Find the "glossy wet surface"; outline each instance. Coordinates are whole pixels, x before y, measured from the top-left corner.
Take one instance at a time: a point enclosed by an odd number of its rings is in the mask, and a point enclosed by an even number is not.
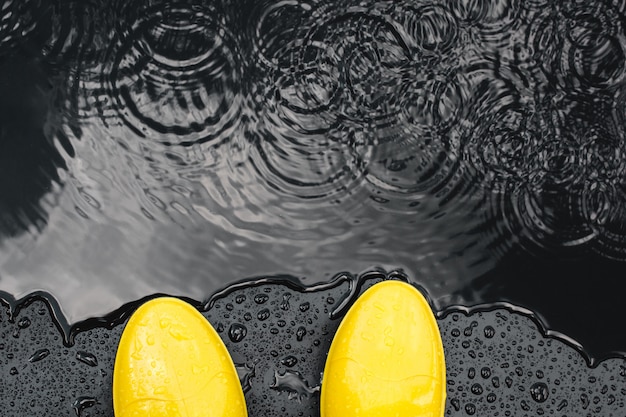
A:
[[[594,362],[594,369],[588,366],[586,357],[566,339],[551,335],[527,312],[504,305],[491,305],[471,309],[453,308],[439,314],[438,322],[443,340],[447,367],[447,395],[446,416],[518,416],[557,415],[577,416],[600,415],[608,417],[624,415],[626,393],[626,360],[617,358]],[[236,364],[243,387],[250,416],[319,416],[319,396],[321,375],[332,338],[347,309],[360,293],[376,282],[386,278],[405,279],[401,274],[370,273],[358,278],[342,274],[327,284],[303,289],[293,280],[271,278],[233,287],[203,303],[195,302],[223,339]],[[9,371],[0,380],[3,391],[3,416],[14,417],[35,415],[58,416],[112,416],[112,374],[116,350],[125,322],[141,302],[128,305],[101,320],[82,324],[83,330],[66,331],[64,336],[72,342],[65,347],[63,333],[56,328],[45,298],[34,298],[17,310],[13,304],[12,316],[3,311],[0,323],[0,365]]]
[[[624,28],[626,4],[619,1],[338,1],[228,1],[180,0],[81,1],[3,0],[0,11],[0,289],[18,297],[42,288],[57,297],[70,322],[108,313],[123,304],[156,292],[200,298],[245,277],[284,273],[296,276],[306,284],[326,281],[340,271],[360,272],[376,266],[403,268],[411,279],[428,289],[438,307],[506,300],[531,308],[551,327],[579,340],[594,355],[626,350],[620,285],[626,273],[625,152]]]

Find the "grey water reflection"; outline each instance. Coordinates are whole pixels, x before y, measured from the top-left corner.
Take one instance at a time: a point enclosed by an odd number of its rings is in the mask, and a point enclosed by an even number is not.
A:
[[[624,125],[625,5],[619,2],[535,1],[271,1],[182,0],[76,1],[3,1],[0,10],[0,61],[13,72],[24,58],[50,83],[49,108],[41,109],[41,88],[16,92],[30,107],[3,124],[4,147],[17,137],[10,126],[30,125],[28,119],[46,112],[45,141],[36,143],[49,155],[28,171],[43,172],[44,184],[17,210],[2,207],[0,288],[17,295],[38,288],[55,294],[72,320],[109,311],[122,303],[156,291],[199,297],[244,277],[283,272],[302,277],[305,282],[321,281],[341,270],[359,271],[376,266],[403,268],[430,291],[440,304],[485,300],[491,295],[473,283],[513,253],[567,258],[587,254],[622,262],[626,255]],[[1,105],[10,106],[13,81],[3,82]],[[32,140],[43,132],[22,130]],[[3,148],[3,158],[16,157]]]

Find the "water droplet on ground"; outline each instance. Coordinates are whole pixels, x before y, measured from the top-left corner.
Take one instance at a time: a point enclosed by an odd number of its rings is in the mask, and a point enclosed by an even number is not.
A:
[[[76,354],[76,358],[80,361],[90,366],[94,367],[98,365],[98,362],[96,356],[88,352],[82,351],[78,351]]]
[[[28,361],[32,363],[41,361],[42,360],[47,357],[50,353],[49,349],[43,348],[38,350],[29,357]]]
[[[85,409],[93,407],[97,403],[97,399],[93,397],[83,397],[79,397],[71,404],[74,409],[77,417],[82,417],[82,414]]]
[[[299,372],[288,370],[281,374],[277,371],[274,372],[274,381],[270,387],[270,388],[280,392],[287,392],[289,399],[294,399],[301,401],[303,397],[307,397],[319,392],[321,387],[317,386],[311,388],[308,382]]]
[[[230,327],[228,333],[230,340],[236,343],[240,342],[246,337],[247,333],[247,329],[244,325],[237,323],[233,323]]]
[[[540,403],[545,402],[548,398],[549,392],[548,388],[546,384],[541,382],[537,382],[530,387],[530,393],[533,400]]]

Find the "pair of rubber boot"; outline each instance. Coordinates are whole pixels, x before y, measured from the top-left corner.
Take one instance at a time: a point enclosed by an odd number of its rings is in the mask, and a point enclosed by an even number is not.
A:
[[[337,330],[327,357],[321,388],[321,417],[443,417],[445,405],[446,375],[443,347],[436,321],[426,300],[413,286],[399,281],[382,281],[364,292],[347,313]],[[157,298],[142,305],[133,315],[125,327],[118,349],[113,378],[113,403],[116,417],[247,417],[247,412],[244,395],[232,360],[222,340],[207,320],[189,304],[174,298]]]

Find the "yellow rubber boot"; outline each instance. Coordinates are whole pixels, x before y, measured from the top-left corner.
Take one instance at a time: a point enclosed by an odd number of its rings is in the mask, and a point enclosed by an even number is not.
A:
[[[247,411],[243,392],[232,360],[223,342],[208,321],[192,306],[178,299],[166,297],[152,300],[141,306],[128,321],[121,338],[116,356],[113,379],[113,403],[115,417],[247,417]]]
[[[442,417],[445,410],[446,388],[446,372],[443,345],[435,318],[428,304],[420,292],[410,285],[399,281],[383,281],[370,288],[355,302],[342,321],[333,340],[326,362],[321,390],[321,417]]]

